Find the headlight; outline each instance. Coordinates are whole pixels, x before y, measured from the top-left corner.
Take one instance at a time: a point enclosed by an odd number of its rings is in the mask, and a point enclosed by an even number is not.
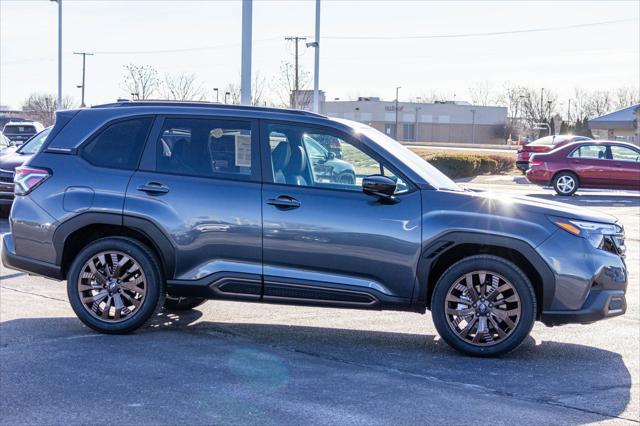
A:
[[[564,218],[552,217],[548,217],[552,222],[559,227],[572,234],[586,239],[596,248],[597,248],[623,255],[625,250],[624,241],[624,232],[622,227],[616,224],[611,224],[573,220]]]

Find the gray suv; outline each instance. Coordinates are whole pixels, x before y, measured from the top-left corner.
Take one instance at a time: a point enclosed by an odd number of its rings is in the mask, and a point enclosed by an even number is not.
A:
[[[309,112],[196,103],[122,102],[86,109],[57,112],[56,123],[40,151],[15,173],[16,198],[10,216],[11,233],[4,235],[2,258],[5,266],[67,282],[68,297],[76,314],[87,326],[104,333],[128,333],[141,326],[163,305],[170,309],[190,309],[210,299],[369,309],[388,309],[431,313],[439,334],[454,348],[472,355],[493,356],[515,349],[529,333],[536,319],[548,325],[591,322],[625,313],[627,277],[623,228],[614,217],[581,208],[525,197],[508,197],[462,189],[428,163],[382,133],[363,124],[321,116]],[[318,156],[317,141],[329,138],[340,143],[341,162],[326,154]]]

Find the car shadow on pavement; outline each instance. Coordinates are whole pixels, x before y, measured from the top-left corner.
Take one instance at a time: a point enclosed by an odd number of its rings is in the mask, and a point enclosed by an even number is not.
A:
[[[593,195],[585,194],[578,194],[570,197],[555,195],[557,194],[548,194],[532,193],[527,196],[561,202],[578,206],[582,206],[594,208],[603,207],[609,207],[613,206],[618,207],[636,207],[640,206],[640,197],[621,194]]]
[[[182,369],[181,363],[193,356],[199,359],[210,357],[210,365],[229,366],[228,355],[220,350],[226,346],[267,353],[278,358],[285,367],[295,357],[308,356],[308,363],[343,363],[346,372],[353,368],[373,369],[385,373],[425,379],[425,386],[454,385],[470,391],[561,406],[609,416],[617,416],[624,412],[630,400],[632,378],[620,354],[586,345],[547,341],[537,342],[530,336],[515,352],[499,358],[474,358],[458,354],[435,335],[276,324],[198,321],[203,316],[199,310],[184,312],[162,311],[150,322],[149,326],[130,335],[116,336],[98,334],[85,327],[75,318],[40,318],[12,320],[0,323],[2,360],[24,370],[22,374],[30,374],[32,363],[51,363],[56,369],[74,368],[63,362],[52,360],[49,354],[38,361],[37,351],[54,354],[59,346],[68,354],[76,351],[99,350],[115,360],[144,357],[148,349],[148,356],[157,357],[160,349],[171,351],[171,356],[161,357],[164,367]],[[198,370],[186,372],[182,380],[200,381]],[[19,360],[25,350],[30,352],[30,362]]]

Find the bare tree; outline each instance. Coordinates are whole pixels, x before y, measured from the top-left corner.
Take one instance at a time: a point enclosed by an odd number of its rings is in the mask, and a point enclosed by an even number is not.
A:
[[[49,126],[53,124],[55,120],[55,111],[58,109],[69,109],[75,106],[72,98],[67,96],[62,99],[62,104],[61,108],[57,108],[57,103],[56,96],[52,94],[37,93],[33,93],[23,102],[22,109],[32,118],[40,122],[45,126]]]
[[[124,66],[125,71],[122,83],[122,87],[134,98],[143,100],[152,98],[158,91],[160,84],[157,70],[151,66],[147,65],[140,65],[130,64]]]
[[[640,89],[637,87],[633,87],[627,86],[618,88],[615,95],[614,104],[616,110],[625,108],[636,104],[640,104]]]
[[[523,87],[522,92],[520,105],[522,109],[522,113],[521,116],[528,128],[534,128],[537,123],[545,123],[549,124],[552,115],[556,109],[557,101],[557,95],[547,89],[543,94],[541,90]]]
[[[252,84],[251,89],[252,89],[251,104],[257,106],[262,106],[271,105],[267,97],[267,79],[258,72],[257,71],[252,80]],[[229,93],[227,101],[232,104],[240,104],[241,98],[241,86],[236,82],[232,82],[225,85],[222,94]]]
[[[491,105],[491,104],[496,102],[494,94],[492,85],[487,81],[482,82],[478,82],[467,90],[468,94],[470,97],[471,101],[474,105],[485,106]]]
[[[163,86],[166,99],[185,101],[203,101],[205,98],[205,92],[201,83],[199,83],[195,74],[179,73],[181,74],[165,74],[164,79]]]
[[[289,62],[284,61],[281,63],[279,76],[275,80],[275,90],[279,106],[286,107],[293,107],[293,101],[295,94],[295,66]],[[298,105],[309,105],[312,100],[312,95],[309,90],[311,79],[310,74],[300,65],[298,83],[300,92],[298,95]]]

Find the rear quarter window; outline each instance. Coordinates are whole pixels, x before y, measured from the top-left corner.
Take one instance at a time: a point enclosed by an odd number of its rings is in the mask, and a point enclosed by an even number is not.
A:
[[[153,119],[152,117],[145,117],[116,122],[107,126],[88,142],[81,150],[81,156],[91,164],[101,167],[132,170],[136,168],[140,159]]]

